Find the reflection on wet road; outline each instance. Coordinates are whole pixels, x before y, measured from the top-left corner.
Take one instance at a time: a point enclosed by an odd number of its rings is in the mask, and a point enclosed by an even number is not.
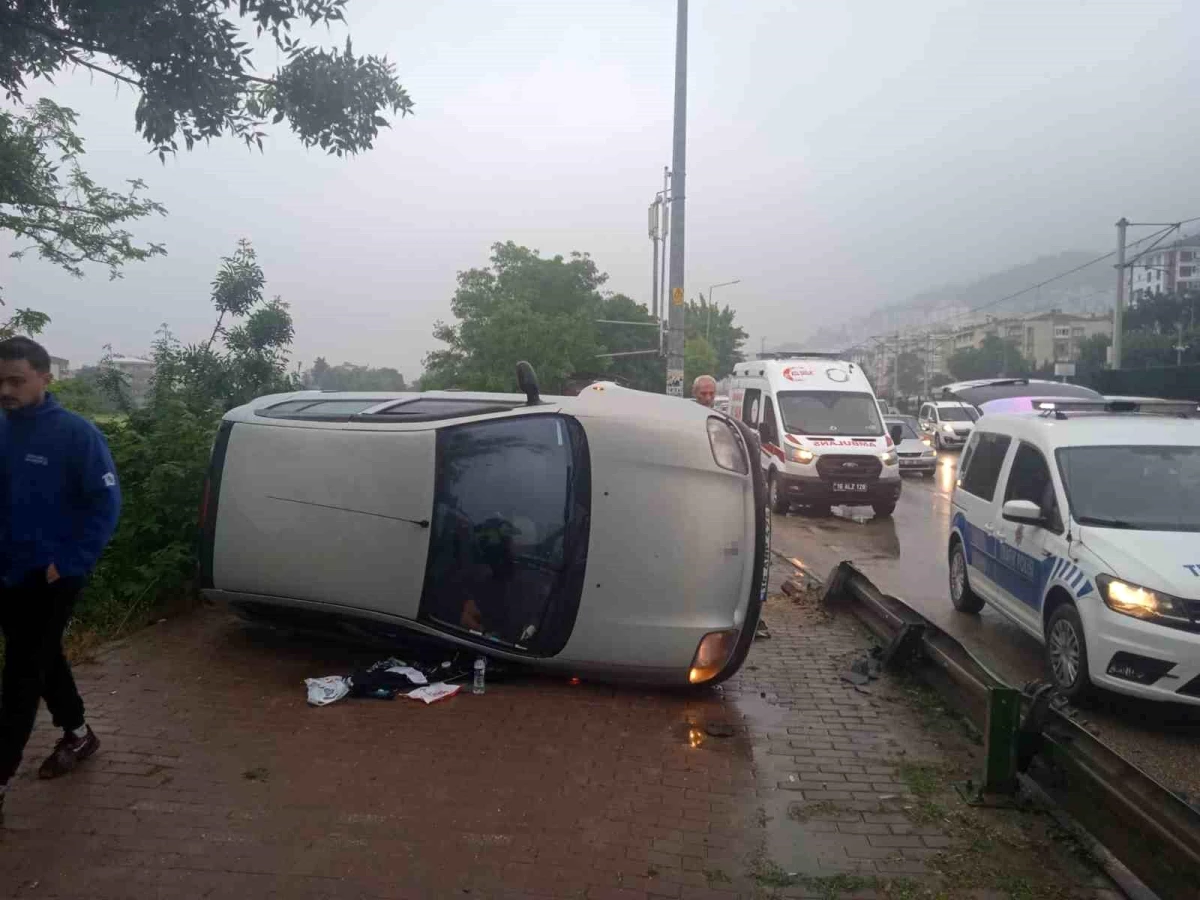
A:
[[[775,518],[772,537],[773,549],[802,563],[813,574],[824,579],[838,563],[852,559],[880,589],[902,599],[959,640],[1009,683],[1018,686],[1043,676],[1041,644],[988,607],[978,617],[954,612],[948,594],[947,544],[952,492],[957,472],[958,454],[943,452],[934,478],[906,477],[900,501],[891,520],[874,518],[869,508],[835,508],[833,516],[815,517],[798,510]],[[1114,695],[1105,695],[1084,715],[1101,737],[1171,788],[1184,792],[1196,803],[1200,798],[1200,709],[1169,704],[1150,704]]]

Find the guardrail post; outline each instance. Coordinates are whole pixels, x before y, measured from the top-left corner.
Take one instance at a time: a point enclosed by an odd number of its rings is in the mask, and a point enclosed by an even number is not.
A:
[[[985,729],[986,751],[984,779],[982,794],[1011,794],[1016,790],[1017,748],[1021,708],[1019,691],[1008,687],[988,687],[987,712]]]

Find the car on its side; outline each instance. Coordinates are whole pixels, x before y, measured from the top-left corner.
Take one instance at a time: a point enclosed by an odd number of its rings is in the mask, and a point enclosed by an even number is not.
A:
[[[693,402],[596,382],[576,397],[540,397],[527,369],[524,395],[453,392],[399,393],[300,392],[260,398],[225,415],[213,451],[202,514],[201,583],[205,595],[251,616],[284,622],[319,618],[330,630],[406,630],[501,659],[575,674],[664,685],[715,684],[738,671],[753,638],[766,588],[770,520],[754,431]]]
[[[901,416],[884,417],[884,423],[894,444],[899,460],[899,469],[902,476],[907,473],[919,474],[925,477],[932,477],[938,464],[937,454],[934,448],[932,439],[920,432],[917,422],[913,417]]]
[[[1096,686],[1141,697],[1200,705],[1200,423],[1193,404],[1178,415],[1161,403],[1153,414],[1120,404],[1093,404],[1090,410],[1064,400],[1065,411],[1042,399],[1042,412],[989,414],[980,419],[962,456],[958,482],[952,496],[952,520],[948,546],[951,602],[960,611],[975,613],[986,603],[1044,643],[1047,669],[1055,686],[1069,698],[1082,698]]]

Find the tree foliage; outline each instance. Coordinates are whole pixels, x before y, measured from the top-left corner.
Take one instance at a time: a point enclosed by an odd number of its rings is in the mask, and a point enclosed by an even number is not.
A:
[[[924,388],[925,368],[925,361],[919,353],[912,351],[904,351],[891,361],[888,368],[887,379],[883,394],[891,394],[894,385],[898,396],[891,398],[896,401],[903,397],[911,397],[921,394]]]
[[[707,340],[701,335],[685,339],[684,362],[684,395],[689,395],[693,382],[701,375],[713,375],[717,370],[718,362],[717,355]]]
[[[349,38],[342,49],[317,47],[292,36],[293,25],[331,25],[344,22],[347,0],[197,0],[167,3],[144,0],[25,0],[0,6],[0,86],[10,98],[20,99],[30,78],[50,78],[64,69],[81,67],[134,88],[139,96],[134,122],[139,133],[162,156],[178,149],[180,139],[189,150],[196,142],[230,134],[261,148],[265,124],[285,121],[305,145],[341,155],[369,149],[387,120],[385,113],[405,115],[412,110],[412,100],[396,80],[394,67],[385,57],[355,55]],[[265,34],[284,61],[272,74],[262,74],[254,64],[254,47],[242,36],[249,25],[260,39]]]
[[[952,354],[947,361],[947,367],[956,380],[966,380],[1006,376],[1015,377],[1026,376],[1031,373],[1032,368],[1015,343],[1002,339],[996,335],[987,335],[978,346],[961,349]]]
[[[624,295],[603,293],[607,277],[587,254],[544,258],[536,251],[509,242],[494,244],[489,267],[461,272],[451,306],[456,322],[436,322],[434,336],[447,346],[427,355],[421,383],[424,388],[456,387],[461,389],[515,391],[514,363],[523,359],[532,363],[546,392],[561,391],[573,375],[620,378],[639,390],[662,391],[665,387],[665,362],[654,351],[658,345],[658,335],[647,307]],[[708,327],[707,307],[693,303],[688,317],[689,341],[702,341],[692,348],[707,347],[708,372],[720,377],[730,372],[746,334],[735,324],[732,309],[712,307],[711,344],[703,337]],[[638,355],[610,357],[601,354],[634,352]]]
[[[743,358],[741,348],[748,336],[746,332],[734,323],[735,313],[731,307],[711,304],[702,297],[698,300],[688,301],[685,310],[685,331],[686,341],[701,337],[713,352],[713,369],[707,373],[721,379],[732,373],[734,364]]]
[[[303,377],[304,385],[325,390],[348,391],[403,391],[407,389],[404,377],[398,370],[388,367],[377,368],[344,362],[332,368],[324,358],[318,356],[311,368]]]
[[[211,341],[184,346],[163,326],[151,354],[156,368],[147,404],[135,410],[120,389],[118,372],[102,363],[91,378],[79,390],[69,389],[62,398],[66,405],[84,414],[96,414],[88,405],[98,393],[127,414],[115,420],[101,420],[122,483],[123,509],[120,524],[91,581],[80,615],[84,624],[111,634],[142,616],[161,598],[182,591],[193,573],[196,517],[206,466],[216,427],[224,411],[257,396],[297,386],[286,370],[293,329],[287,305],[279,298],[262,299],[263,277],[248,243],[242,242],[234,254],[222,260],[221,273],[241,267],[240,290],[231,290],[219,274],[210,295],[218,322]]]

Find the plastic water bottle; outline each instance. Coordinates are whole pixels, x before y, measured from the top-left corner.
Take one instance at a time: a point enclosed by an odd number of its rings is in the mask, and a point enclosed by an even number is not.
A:
[[[478,656],[475,661],[473,667],[473,674],[472,693],[476,695],[481,695],[485,693],[485,680],[486,658],[482,656]]]

